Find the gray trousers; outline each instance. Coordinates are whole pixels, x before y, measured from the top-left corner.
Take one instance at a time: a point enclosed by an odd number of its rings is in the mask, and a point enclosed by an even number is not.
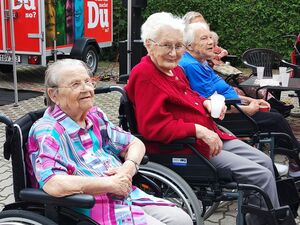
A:
[[[223,141],[223,149],[220,154],[216,156],[211,158],[210,161],[216,168],[221,169],[230,169],[233,174],[233,178],[239,183],[252,184],[262,188],[269,196],[274,207],[277,208],[279,207],[279,203],[274,175],[273,163],[269,156],[257,149],[247,144],[242,141],[235,139],[237,140]]]
[[[191,225],[193,224],[192,220],[188,214],[181,209],[177,207],[167,206],[158,206],[153,205],[149,206],[146,206],[142,207],[143,210],[146,214],[147,225]]]

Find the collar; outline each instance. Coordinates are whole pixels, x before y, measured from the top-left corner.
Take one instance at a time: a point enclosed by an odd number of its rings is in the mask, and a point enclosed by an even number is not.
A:
[[[54,109],[52,111],[49,109],[46,111],[46,115],[47,114],[55,120],[64,128],[66,132],[72,136],[77,134],[79,132],[85,132],[93,126],[93,124],[91,120],[90,120],[88,116],[86,118],[86,128],[82,128],[72,119],[63,111],[61,109],[59,106],[55,105]],[[86,114],[89,115],[90,111],[89,109],[89,112]]]

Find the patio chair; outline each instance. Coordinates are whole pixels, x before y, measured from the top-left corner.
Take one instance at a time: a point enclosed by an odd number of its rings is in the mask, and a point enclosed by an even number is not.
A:
[[[280,66],[285,67],[287,67],[293,70],[296,78],[299,75],[300,78],[300,66],[290,63],[285,61],[280,54],[271,49],[263,48],[253,48],[247,50],[243,53],[241,58],[244,65],[252,69],[252,75],[256,75],[257,73],[257,67],[264,67],[264,77],[268,77],[271,78],[273,73],[273,69],[278,69]],[[281,91],[269,89],[267,89],[267,93],[269,92],[273,94],[277,99],[281,99],[280,98]],[[257,93],[258,91],[261,88],[258,88]]]

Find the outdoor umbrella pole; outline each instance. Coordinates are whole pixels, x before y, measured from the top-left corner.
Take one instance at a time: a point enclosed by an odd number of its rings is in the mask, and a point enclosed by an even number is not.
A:
[[[9,6],[10,21],[11,39],[11,48],[12,54],[13,70],[14,88],[14,92],[15,102],[14,106],[18,106],[18,93],[17,80],[16,63],[15,45],[14,27],[13,5],[13,1],[9,1],[10,5]]]

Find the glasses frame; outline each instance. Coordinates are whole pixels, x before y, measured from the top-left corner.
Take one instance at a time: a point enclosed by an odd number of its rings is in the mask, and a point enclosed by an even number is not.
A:
[[[167,53],[169,53],[173,51],[174,48],[176,52],[176,53],[180,52],[186,49],[186,47],[182,42],[181,45],[183,45],[179,48],[180,47],[176,46],[176,44],[172,44],[172,46],[170,45],[164,44],[158,43],[160,42],[155,41],[152,39],[147,39],[150,41],[163,49],[165,49],[163,50]]]
[[[97,83],[97,82],[91,79],[87,81],[82,82],[84,81],[82,81],[80,82],[80,86],[78,83],[78,87],[74,87],[75,83],[71,84],[67,86],[60,86],[56,85],[50,87],[52,88],[69,88],[73,91],[75,91],[84,90],[85,86],[87,86],[93,88],[93,90],[96,89]]]

